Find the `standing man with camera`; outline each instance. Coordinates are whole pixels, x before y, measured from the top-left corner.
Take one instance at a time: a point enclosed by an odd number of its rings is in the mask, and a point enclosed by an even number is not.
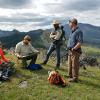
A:
[[[68,64],[69,70],[68,71],[70,72],[68,72],[70,80],[69,78],[70,83],[71,82],[77,82],[78,81],[79,73],[79,58],[82,52],[81,47],[81,46],[83,42],[83,33],[80,29],[77,24],[78,24],[77,19],[73,18],[70,20],[69,21],[69,26],[72,32],[71,33],[69,37],[68,44],[67,43],[68,53]]]
[[[62,33],[63,35],[62,30],[60,26],[60,23],[56,20],[54,20],[52,24],[53,24],[54,28],[54,30],[55,31],[51,32],[50,37],[53,41],[50,46],[45,59],[43,63],[41,64],[45,65],[48,61],[49,57],[54,50],[56,50],[57,60],[55,69],[59,69],[60,65],[60,53],[61,43],[63,36],[62,37]]]

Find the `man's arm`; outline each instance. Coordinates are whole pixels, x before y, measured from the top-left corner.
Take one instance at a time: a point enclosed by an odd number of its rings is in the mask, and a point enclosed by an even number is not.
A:
[[[51,33],[50,36],[51,39],[54,39],[56,35],[57,34]]]
[[[30,47],[33,53],[38,53],[40,52],[36,49],[30,44]]]
[[[72,47],[72,50],[76,50],[80,48],[82,46],[83,40],[83,33],[81,31],[78,35],[78,37],[77,41],[78,41],[76,45],[75,45],[73,49]]]
[[[72,48],[73,51],[73,49],[76,50],[81,47],[82,43],[78,42],[75,46],[76,47]]]
[[[20,51],[20,45],[18,43],[15,48],[15,55],[19,58],[21,58]]]

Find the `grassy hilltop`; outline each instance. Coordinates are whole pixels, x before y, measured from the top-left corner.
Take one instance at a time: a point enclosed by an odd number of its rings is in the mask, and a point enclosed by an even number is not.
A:
[[[93,67],[87,66],[87,70],[82,70],[84,69],[80,68],[80,82],[78,83],[69,83],[69,85],[64,88],[56,86],[51,86],[47,80],[48,76],[48,71],[50,70],[54,70],[55,65],[51,58],[50,60],[46,66],[43,66],[43,69],[38,71],[33,71],[25,70],[21,69],[21,65],[20,62],[18,62],[15,56],[11,55],[7,55],[8,58],[15,61],[16,73],[15,75],[11,77],[11,81],[9,82],[0,83],[0,100],[100,100],[100,68],[96,67]],[[94,56],[98,57],[98,61],[100,62],[100,49],[96,48],[88,47],[84,46],[83,49],[84,52],[88,55]],[[58,71],[61,73],[61,74],[65,79],[67,82],[67,78],[65,76],[67,73],[67,62],[64,63],[66,64],[61,64],[61,70]],[[41,63],[42,59],[43,59],[43,55],[42,50],[38,57],[37,63]],[[20,84],[23,82],[25,82],[26,86],[24,87],[20,87]]]

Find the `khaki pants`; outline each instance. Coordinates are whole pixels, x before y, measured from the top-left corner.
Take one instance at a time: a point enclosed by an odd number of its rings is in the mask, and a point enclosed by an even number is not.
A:
[[[69,66],[68,73],[70,78],[78,79],[79,71],[79,60],[80,54],[75,51],[69,51],[68,56],[68,68]]]

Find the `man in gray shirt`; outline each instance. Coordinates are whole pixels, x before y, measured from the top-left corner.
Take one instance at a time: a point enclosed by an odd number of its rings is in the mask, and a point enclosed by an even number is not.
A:
[[[76,81],[74,82],[78,81],[79,71],[79,58],[82,52],[81,50],[81,46],[83,42],[83,33],[79,28],[77,25],[78,21],[77,23],[77,19],[73,18],[74,19],[69,20],[69,26],[72,32],[69,37],[68,44],[67,43],[68,53],[68,61],[69,73],[68,73],[70,78],[69,81]]]
[[[31,60],[30,64],[35,64],[37,58],[37,54],[40,52],[34,48],[31,44],[30,42],[31,40],[30,36],[26,35],[23,40],[24,41],[19,42],[16,46],[15,51],[16,55],[18,58],[19,59],[23,60],[22,61],[23,67],[27,67],[27,60]]]

